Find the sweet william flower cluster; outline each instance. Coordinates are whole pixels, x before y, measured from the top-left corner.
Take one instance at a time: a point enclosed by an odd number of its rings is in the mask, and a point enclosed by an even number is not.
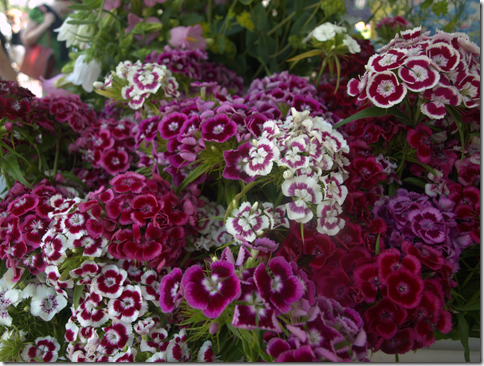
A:
[[[480,102],[480,65],[478,59],[480,55],[480,50],[478,46],[469,40],[468,35],[459,33],[451,34],[440,32],[430,37],[428,32],[422,34],[421,27],[400,32],[402,37],[397,34],[395,39],[381,49],[381,53],[371,57],[367,65],[367,70],[360,80],[352,79],[348,85],[348,93],[353,96],[358,96],[359,101],[369,99],[374,105],[383,108],[388,108],[401,103],[408,93],[415,93],[422,101],[420,108],[421,113],[432,119],[443,119],[446,114],[446,106],[464,106],[470,108],[476,107]]]

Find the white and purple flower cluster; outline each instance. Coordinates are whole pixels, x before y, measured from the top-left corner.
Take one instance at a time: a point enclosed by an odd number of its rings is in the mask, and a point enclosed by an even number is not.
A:
[[[341,134],[333,129],[331,124],[320,117],[309,117],[309,111],[299,112],[292,108],[292,115],[284,121],[264,121],[260,137],[242,145],[235,151],[223,152],[227,165],[224,171],[224,177],[231,179],[238,173],[241,178],[244,173],[251,178],[269,175],[277,170],[284,180],[281,186],[282,193],[293,201],[285,204],[288,218],[302,224],[309,222],[316,215],[318,219],[318,231],[328,235],[336,235],[344,225],[344,220],[337,217],[342,211],[341,207],[349,191],[343,184],[347,174],[344,167],[350,164],[344,154],[349,152],[349,147]],[[250,203],[243,203],[239,209],[232,212],[232,217],[227,220],[227,230],[235,237],[239,236],[251,243],[259,232],[269,227],[269,220],[258,210],[250,207]],[[281,219],[285,212],[281,211]]]
[[[128,101],[128,106],[132,109],[136,110],[141,108],[146,100],[151,96],[157,94],[161,87],[164,91],[165,96],[169,98],[175,98],[179,96],[178,88],[178,84],[171,72],[165,65],[161,65],[154,63],[142,63],[138,60],[135,64],[128,61],[121,62],[111,74],[107,77],[103,83],[98,82],[94,85],[96,89],[108,89],[116,88],[121,85],[120,91],[122,99]]]
[[[367,66],[367,70],[360,80],[352,79],[348,84],[348,95],[357,96],[360,101],[368,99],[376,106],[383,108],[388,108],[402,102],[406,95],[411,92],[415,93],[421,98],[422,102],[420,109],[422,113],[432,119],[443,119],[446,115],[446,106],[475,108],[480,105],[480,48],[474,43],[470,41],[468,35],[461,33],[454,33],[450,34],[438,31],[435,35],[429,37],[429,32],[421,33],[421,26],[411,30],[401,31],[402,38],[397,34],[394,40],[378,51],[382,52],[371,57]]]

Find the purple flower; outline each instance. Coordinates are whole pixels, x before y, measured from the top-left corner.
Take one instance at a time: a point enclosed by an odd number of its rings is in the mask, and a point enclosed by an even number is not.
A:
[[[204,272],[201,267],[195,265],[190,267],[184,274],[181,282],[188,305],[196,309],[203,310],[203,314],[210,318],[217,318],[230,303],[239,295],[241,288],[240,281],[235,273],[233,264],[226,261],[217,261],[211,264],[209,277],[205,277]]]
[[[158,128],[161,136],[164,139],[170,139],[178,135],[183,125],[187,120],[187,116],[184,114],[175,112],[165,115],[159,124]]]
[[[209,118],[202,122],[201,126],[201,134],[204,139],[208,141],[213,141],[221,143],[224,142],[231,137],[234,136],[237,131],[237,127],[236,123],[230,120],[227,116],[223,114],[219,114],[213,118]]]
[[[437,209],[432,207],[427,207],[420,210],[411,211],[408,215],[408,220],[410,221],[412,230],[416,236],[418,236],[428,244],[433,244],[442,243],[447,236],[447,232],[441,212]]]
[[[182,26],[175,27],[170,30],[170,37],[169,44],[175,48],[195,50],[198,49],[205,49],[207,45],[206,41],[202,35],[202,27],[198,24],[186,27]]]
[[[294,276],[290,264],[282,257],[271,258],[269,265],[269,272],[265,265],[261,263],[256,269],[254,273],[255,282],[265,304],[269,307],[274,307],[282,313],[290,312],[292,303],[300,299],[304,292],[303,285],[298,278]]]

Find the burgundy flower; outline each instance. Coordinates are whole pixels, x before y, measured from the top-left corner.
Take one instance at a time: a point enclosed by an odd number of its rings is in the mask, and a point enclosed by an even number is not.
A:
[[[427,56],[432,60],[432,64],[440,71],[448,72],[454,70],[457,66],[460,60],[460,53],[451,46],[443,42],[439,42],[434,44],[427,47],[426,52]]]
[[[237,131],[237,126],[235,122],[230,120],[225,114],[219,114],[213,118],[209,118],[202,122],[200,127],[202,132],[201,131],[202,138],[208,141],[213,141],[221,143],[234,136]]]
[[[141,236],[139,225],[133,225],[133,240],[126,241],[122,247],[125,256],[130,259],[140,261],[149,261],[157,257],[162,252],[162,244],[166,242],[167,233],[160,229],[154,227],[152,223],[150,222],[147,227],[144,236]]]
[[[84,300],[80,305],[78,309],[79,310],[76,316],[77,321],[84,327],[97,327],[101,326],[107,322],[109,318],[107,311],[103,308],[102,303],[102,297],[96,293],[92,293],[86,296]]]
[[[187,303],[193,308],[203,310],[203,314],[210,318],[217,318],[223,311],[240,293],[240,282],[234,271],[234,266],[230,263],[226,261],[216,261],[211,264],[209,277],[205,277],[204,273],[201,267],[195,265],[190,267],[184,274],[181,282]]]
[[[361,290],[366,302],[370,303],[374,302],[378,293],[379,288],[382,287],[382,281],[378,275],[377,266],[374,264],[365,264],[358,267],[354,272],[354,282],[357,287]]]
[[[368,81],[367,90],[368,98],[377,106],[381,108],[388,108],[401,102],[407,94],[407,88],[405,84],[399,83],[395,74],[390,71],[383,71],[383,72],[370,76]]]
[[[409,129],[407,135],[406,139],[410,146],[417,149],[417,158],[420,163],[427,164],[430,162],[432,156],[431,141],[430,139],[433,133],[431,129],[424,125],[417,125],[415,129]]]
[[[423,245],[419,248],[416,247],[411,243],[407,241],[404,241],[401,246],[403,252],[408,255],[412,255],[422,262],[422,264],[433,270],[437,270],[441,269],[445,262],[445,260],[442,254],[439,250],[433,248],[427,245]]]
[[[48,227],[48,221],[42,219],[36,215],[29,215],[25,217],[24,222],[21,227],[22,233],[22,237],[25,243],[33,248],[37,248],[40,247],[41,239],[44,235]]]
[[[258,289],[265,304],[269,307],[274,307],[282,313],[286,313],[290,311],[293,303],[301,298],[304,292],[303,285],[299,279],[293,275],[291,267],[283,257],[277,257],[271,259],[269,263],[269,271],[262,262],[256,269],[254,273],[254,279]]]
[[[303,249],[304,253],[310,255],[314,255],[315,257],[310,264],[310,268],[322,268],[326,262],[327,259],[332,256],[335,251],[335,243],[327,235],[321,234],[317,234],[314,236],[314,240],[308,240],[305,244]]]
[[[164,139],[170,139],[176,136],[180,133],[180,130],[187,119],[187,115],[181,113],[173,112],[163,118],[159,124],[158,128],[161,136]]]
[[[131,215],[133,209],[131,203],[135,195],[128,193],[124,195],[120,195],[116,198],[106,204],[105,208],[107,216],[111,219],[116,220],[122,225],[127,225],[132,224]]]
[[[392,339],[397,332],[399,326],[403,324],[407,317],[407,311],[402,307],[394,303],[388,298],[383,298],[374,305],[365,311],[365,316],[366,320],[369,325],[369,330],[376,332],[385,339]]]
[[[391,354],[404,354],[408,352],[413,347],[415,340],[415,334],[414,329],[408,328],[398,330],[395,336],[387,340],[381,339],[380,343],[378,348],[382,350],[384,353]]]
[[[419,304],[424,285],[420,275],[415,275],[405,268],[400,268],[393,272],[386,277],[388,292],[388,297],[396,303],[407,309],[415,308]]]
[[[14,215],[19,217],[28,212],[33,210],[39,203],[39,198],[33,195],[26,194],[11,202],[8,206],[8,211]]]

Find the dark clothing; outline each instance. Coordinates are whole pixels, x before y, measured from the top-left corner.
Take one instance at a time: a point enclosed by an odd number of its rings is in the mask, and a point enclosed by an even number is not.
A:
[[[17,33],[13,33],[13,31],[12,30],[12,35],[10,43],[12,44],[10,45],[21,45],[23,44],[20,38],[20,31]]]

